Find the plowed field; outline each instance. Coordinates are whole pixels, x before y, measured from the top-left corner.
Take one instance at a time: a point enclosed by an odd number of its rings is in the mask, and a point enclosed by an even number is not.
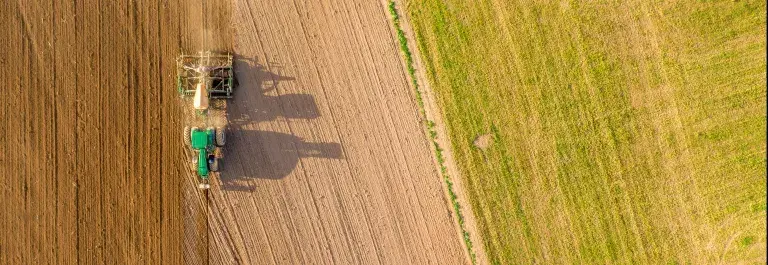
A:
[[[467,263],[466,257],[437,174],[391,30],[384,3],[353,1],[318,2],[236,1],[230,6],[214,1],[85,1],[46,2],[4,1],[0,7],[0,62],[2,83],[0,113],[0,186],[4,208],[0,213],[0,264],[53,263],[117,264],[136,263],[231,263],[254,264],[279,263]],[[175,57],[181,53],[192,53],[204,49],[232,51],[236,57],[235,67],[240,85],[228,105],[229,132],[228,145],[224,150],[223,171],[206,194],[197,190],[183,153],[181,137],[183,118],[175,86]]]

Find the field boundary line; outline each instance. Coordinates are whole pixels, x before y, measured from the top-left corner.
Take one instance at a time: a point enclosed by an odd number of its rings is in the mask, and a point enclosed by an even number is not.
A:
[[[473,242],[482,242],[473,211],[457,165],[453,157],[450,139],[446,130],[441,111],[424,72],[416,69],[423,69],[419,56],[412,51],[418,52],[418,47],[407,40],[418,41],[409,23],[408,18],[397,9],[397,1],[387,0],[387,7],[399,46],[418,107],[419,115],[425,125],[424,129],[432,146],[433,156],[444,184],[457,225],[457,229],[464,244],[466,253],[472,264],[488,264],[487,257],[482,246],[476,248]],[[451,176],[459,176],[452,179]]]

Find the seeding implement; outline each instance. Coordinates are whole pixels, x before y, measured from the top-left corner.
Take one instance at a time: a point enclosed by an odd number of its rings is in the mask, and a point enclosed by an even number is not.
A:
[[[221,108],[222,104],[210,104],[216,100],[225,100],[231,98],[235,82],[232,66],[233,57],[228,54],[223,54],[206,51],[193,55],[180,55],[177,60],[177,89],[185,104],[191,104],[195,111],[195,117],[190,118],[193,122],[184,128],[184,140],[188,149],[193,155],[190,156],[192,168],[200,179],[199,188],[204,189],[210,188],[209,179],[210,172],[217,172],[219,168],[219,159],[221,152],[221,148],[225,143],[226,128],[221,124],[213,128],[210,115],[211,111],[224,112]],[[205,130],[199,129],[206,126]]]

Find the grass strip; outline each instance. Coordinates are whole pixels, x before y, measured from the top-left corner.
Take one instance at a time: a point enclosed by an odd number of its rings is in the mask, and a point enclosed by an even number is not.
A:
[[[450,179],[445,164],[445,160],[442,149],[437,141],[436,125],[434,121],[429,120],[426,116],[422,93],[419,87],[415,73],[415,69],[413,65],[413,56],[408,46],[408,41],[404,32],[401,27],[399,15],[394,1],[390,1],[388,6],[397,35],[400,47],[406,62],[406,65],[411,82],[415,90],[415,94],[420,113],[423,118],[426,128],[433,146],[435,155],[440,168],[440,172],[447,187],[450,198],[462,235],[463,240],[471,259],[472,264],[476,264],[476,256],[473,250],[473,245],[466,227],[464,217],[461,211],[461,207],[458,201],[453,187],[453,183]]]

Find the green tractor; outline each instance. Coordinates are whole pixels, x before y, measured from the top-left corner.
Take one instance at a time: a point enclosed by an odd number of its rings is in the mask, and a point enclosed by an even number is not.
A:
[[[186,145],[191,148],[195,157],[192,157],[192,167],[200,178],[199,188],[204,189],[210,188],[209,179],[210,172],[219,172],[219,159],[216,154],[220,152],[219,148],[225,145],[225,132],[223,128],[216,128],[210,127],[204,130],[197,127],[185,127],[184,132],[184,137]]]

